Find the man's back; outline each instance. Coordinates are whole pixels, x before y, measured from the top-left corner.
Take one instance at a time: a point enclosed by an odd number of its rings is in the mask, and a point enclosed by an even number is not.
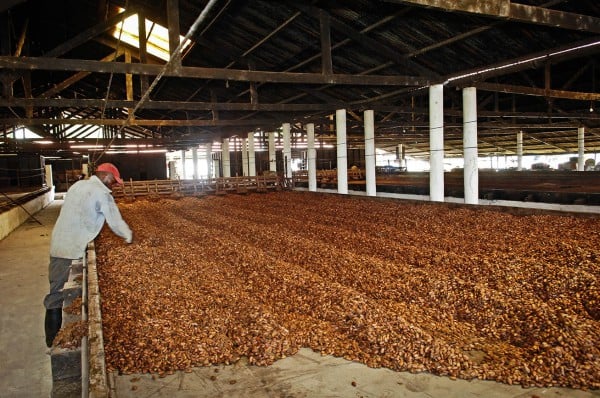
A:
[[[70,258],[72,259],[81,257],[86,246],[100,231],[105,221],[105,216],[102,211],[103,205],[111,202],[110,191],[97,177],[93,176],[88,180],[77,181],[67,192],[63,205],[52,234],[50,253],[52,257]]]

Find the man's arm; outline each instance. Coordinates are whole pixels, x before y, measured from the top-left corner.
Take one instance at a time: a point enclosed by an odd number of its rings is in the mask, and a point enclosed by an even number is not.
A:
[[[101,201],[101,210],[105,217],[106,221],[113,232],[117,235],[125,239],[127,243],[132,243],[132,232],[127,223],[123,219],[117,206],[112,195],[106,194]]]

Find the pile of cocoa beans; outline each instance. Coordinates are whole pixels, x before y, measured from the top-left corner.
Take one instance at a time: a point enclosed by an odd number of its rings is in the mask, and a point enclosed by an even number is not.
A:
[[[214,364],[231,364],[246,356],[251,364],[268,365],[305,347],[319,352],[398,371],[424,372],[464,379],[485,379],[526,386],[600,388],[600,218],[562,215],[515,215],[490,209],[300,192],[147,200],[118,203],[124,218],[134,231],[134,243],[129,246],[105,227],[96,243],[107,368],[125,373],[151,372],[159,375]]]

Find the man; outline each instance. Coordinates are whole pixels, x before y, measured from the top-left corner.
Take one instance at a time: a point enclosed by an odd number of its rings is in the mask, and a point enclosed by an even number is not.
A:
[[[49,348],[62,325],[63,286],[67,282],[72,260],[81,258],[89,242],[98,235],[106,221],[113,232],[124,239],[128,243],[132,243],[132,232],[127,224],[123,219],[111,194],[112,185],[123,184],[118,170],[112,163],[103,163],[98,166],[94,175],[87,180],[77,181],[67,192],[60,213],[53,230],[51,239],[49,271],[50,293],[44,298],[44,305],[46,309],[45,323],[46,343]]]

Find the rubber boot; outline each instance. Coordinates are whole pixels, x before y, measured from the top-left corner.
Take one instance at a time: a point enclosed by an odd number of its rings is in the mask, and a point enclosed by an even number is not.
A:
[[[60,329],[62,324],[62,308],[56,308],[54,309],[47,309],[45,319],[45,327],[46,343],[47,347],[51,347],[55,337]]]

